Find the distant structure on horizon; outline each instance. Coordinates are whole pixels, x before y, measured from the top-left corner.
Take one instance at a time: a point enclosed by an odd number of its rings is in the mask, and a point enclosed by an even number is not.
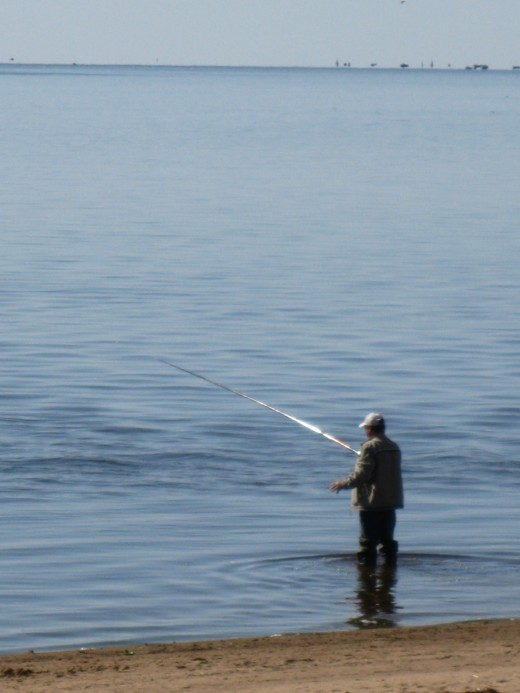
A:
[[[484,63],[476,63],[472,65],[468,65],[464,68],[453,68],[455,69],[476,70],[486,71],[490,69],[489,65]],[[341,62],[337,59],[334,65],[338,68],[342,67],[347,68],[351,68],[352,66],[350,62],[339,63]],[[409,68],[410,64],[403,61],[399,66],[399,68],[404,69]],[[377,62],[371,62],[369,65],[370,68],[375,68],[380,66]],[[510,68],[515,71],[520,70],[520,64],[515,64]],[[429,65],[430,69],[435,69],[435,65],[433,60],[431,60]],[[422,69],[426,68],[424,62],[421,62],[420,67]],[[453,67],[451,63],[447,63],[446,67],[450,69]],[[497,68],[502,70],[507,68]],[[362,68],[365,66],[357,66]]]

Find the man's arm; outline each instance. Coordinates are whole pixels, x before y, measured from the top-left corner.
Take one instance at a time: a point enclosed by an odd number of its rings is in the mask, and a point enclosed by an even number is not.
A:
[[[376,465],[376,459],[372,452],[368,449],[362,448],[353,473],[344,479],[332,482],[329,487],[330,490],[337,493],[341,490],[355,488],[368,483],[373,479]]]

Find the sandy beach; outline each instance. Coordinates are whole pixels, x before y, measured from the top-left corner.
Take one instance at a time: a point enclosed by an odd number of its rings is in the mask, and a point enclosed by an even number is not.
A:
[[[156,693],[188,691],[198,693],[213,691],[260,693],[273,692],[300,693],[517,693],[520,689],[520,620],[484,621],[430,627],[385,629],[339,633],[309,634],[243,639],[45,653],[32,652],[0,657],[0,690],[36,693],[84,691],[138,693]]]

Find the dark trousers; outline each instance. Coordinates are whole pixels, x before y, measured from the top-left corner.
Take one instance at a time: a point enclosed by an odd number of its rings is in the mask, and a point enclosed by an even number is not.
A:
[[[361,531],[359,541],[358,559],[363,563],[369,565],[375,564],[377,560],[377,547],[381,547],[381,552],[387,564],[391,565],[395,564],[397,557],[398,545],[394,538],[394,533],[396,522],[396,512],[393,510],[364,510],[360,511],[360,523]]]

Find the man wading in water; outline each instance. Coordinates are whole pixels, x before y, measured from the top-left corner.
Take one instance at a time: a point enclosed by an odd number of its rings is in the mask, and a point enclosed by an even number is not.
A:
[[[367,439],[362,446],[353,473],[343,480],[335,481],[329,485],[331,491],[338,492],[343,489],[352,489],[352,507],[359,510],[361,534],[359,540],[358,561],[365,565],[375,565],[377,561],[377,551],[378,545],[386,564],[392,566],[396,564],[398,544],[394,539],[394,532],[396,521],[396,509],[403,508],[403,489],[401,471],[401,454],[398,445],[385,435],[385,421],[379,413],[370,413],[358,427],[364,428]]]

